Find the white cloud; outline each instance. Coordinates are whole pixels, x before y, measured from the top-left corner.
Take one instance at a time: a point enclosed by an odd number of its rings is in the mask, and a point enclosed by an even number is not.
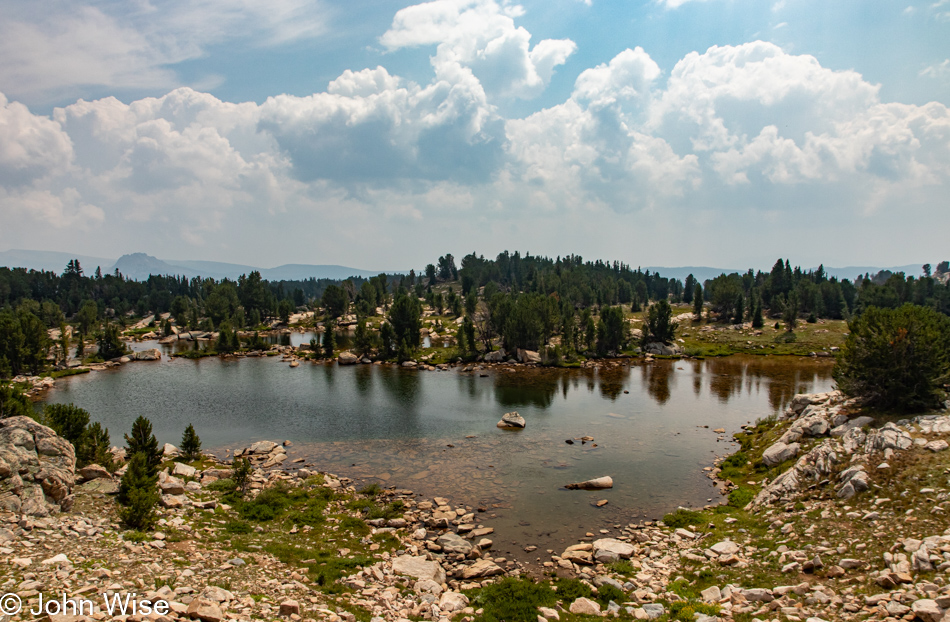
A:
[[[500,5],[493,0],[437,0],[402,9],[396,14],[391,27],[379,40],[390,51],[411,47],[438,45],[437,50],[431,61],[437,75],[453,74],[461,68],[470,69],[490,95],[527,98],[537,96],[549,83],[555,67],[563,64],[576,49],[576,44],[568,39],[539,41],[532,49],[530,45],[531,34],[522,27],[516,27],[513,19],[524,12],[518,5]]]
[[[203,248],[223,253],[251,252],[263,236],[286,240],[285,248],[317,248],[349,262],[372,241],[376,258],[409,246],[423,250],[434,237],[451,249],[471,249],[475,235],[494,242],[549,250],[560,228],[617,245],[630,244],[634,225],[646,223],[668,237],[700,210],[705,236],[727,235],[735,214],[765,223],[822,218],[865,223],[919,205],[921,217],[938,229],[950,178],[950,111],[940,102],[922,106],[880,102],[879,89],[854,71],[832,71],[810,56],[790,54],[770,43],[756,42],[686,54],[666,75],[643,48],[630,49],[580,73],[567,100],[520,119],[502,119],[473,62],[434,62],[431,82],[423,85],[393,74],[383,66],[342,72],[324,91],[305,97],[280,95],[263,102],[229,103],[185,87],[127,104],[113,98],[76,102],[45,117],[0,97],[0,244],[70,246],[71,229],[88,229],[90,239],[149,240],[195,257]],[[425,15],[440,33],[478,7],[502,22],[517,10],[484,4],[455,4],[441,17],[434,2]],[[489,25],[482,50],[520,40],[517,27],[500,32]],[[525,53],[540,77],[556,57],[540,43]],[[394,25],[395,46],[437,35]]]
[[[936,78],[942,78],[950,76],[950,59],[946,59],[941,62],[926,67],[919,72],[919,75],[923,77]]]
[[[255,45],[274,45],[322,34],[325,29],[325,10],[321,3],[304,0],[276,0],[265,3],[252,0],[174,0],[153,4],[148,0],[121,2],[110,0],[87,0],[80,2],[53,0],[38,11],[36,3],[25,0],[11,0],[0,6],[0,56],[5,60],[0,66],[0,90],[19,99],[30,101],[43,101],[70,92],[72,88],[92,85],[122,88],[169,88],[179,84],[179,78],[168,66],[202,56],[208,46],[239,38],[248,38]]]

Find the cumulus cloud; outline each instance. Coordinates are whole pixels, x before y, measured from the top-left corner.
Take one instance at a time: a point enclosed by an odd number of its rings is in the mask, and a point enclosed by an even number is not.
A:
[[[463,69],[471,70],[489,94],[510,97],[529,98],[538,95],[548,84],[556,67],[563,64],[576,49],[576,44],[568,39],[544,39],[531,48],[529,32],[522,27],[517,27],[513,18],[522,15],[523,9],[516,5],[500,5],[493,0],[437,0],[402,9],[396,14],[391,27],[379,40],[390,51],[411,47],[438,45],[431,62],[438,76],[451,75]]]
[[[51,0],[38,12],[35,3],[24,0],[11,0],[0,7],[0,56],[5,60],[0,66],[0,90],[21,100],[44,101],[79,86],[102,86],[122,88],[171,88],[180,81],[170,65],[202,56],[207,47],[240,37],[248,37],[256,45],[269,46],[322,34],[326,29],[323,4],[303,0],[276,0],[265,3],[248,0],[204,0],[195,3],[185,0],[118,2],[110,0],[89,0],[81,1]]]
[[[580,236],[607,229],[618,246],[634,221],[674,235],[676,224],[701,213],[707,234],[741,208],[745,217],[778,223],[812,209],[826,218],[869,219],[917,204],[930,221],[941,216],[933,207],[950,181],[950,111],[941,103],[918,105],[880,102],[879,88],[854,71],[829,70],[811,56],[791,54],[770,43],[753,42],[687,54],[666,74],[643,48],[626,49],[605,63],[581,71],[565,101],[521,118],[503,118],[474,61],[434,63],[431,81],[422,85],[379,67],[344,71],[322,91],[306,97],[279,95],[260,103],[230,103],[186,87],[126,104],[114,98],[77,102],[43,117],[0,95],[0,244],[31,239],[68,243],[70,229],[83,228],[109,238],[135,239],[143,231],[150,240],[193,248],[252,248],[263,234],[307,248],[317,235],[328,252],[342,253],[372,238],[380,258],[411,241],[439,237],[451,246],[471,247],[471,235],[518,244],[550,240],[565,223]],[[506,23],[519,11],[492,3],[428,3],[416,17],[401,12],[387,36],[394,49],[454,31],[476,32],[469,20],[487,19],[489,33],[474,43],[473,51],[505,45],[519,29],[489,25]],[[540,43],[531,48],[514,46],[540,76],[554,55]],[[465,34],[453,38],[456,58]],[[37,234],[36,223],[50,225]]]

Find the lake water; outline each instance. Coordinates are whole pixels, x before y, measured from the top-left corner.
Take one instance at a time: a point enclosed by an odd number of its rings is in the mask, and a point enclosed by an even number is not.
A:
[[[307,466],[358,479],[449,498],[452,503],[487,509],[477,517],[496,529],[496,548],[518,554],[510,542],[556,548],[590,531],[661,516],[677,506],[701,506],[721,497],[701,469],[736,448],[727,439],[744,424],[780,411],[795,393],[829,390],[831,365],[826,360],[736,356],[721,359],[642,362],[630,359],[602,369],[536,370],[496,367],[486,376],[458,371],[426,372],[381,365],[342,366],[304,362],[294,369],[279,358],[168,360],[128,364],[119,369],[61,379],[48,395],[49,402],[74,402],[109,429],[114,443],[119,445],[137,415],[149,417],[160,442],[179,443],[183,429],[192,422],[206,447],[221,453],[258,440],[293,441],[289,458],[306,458]],[[614,477],[614,489],[595,492],[563,490],[563,485],[605,475]],[[528,421],[526,429],[513,432],[495,428],[503,413],[516,410]],[[593,436],[594,442],[564,443],[584,436]],[[727,433],[719,436],[711,430],[722,427]],[[602,498],[609,502],[602,508],[594,506]]]

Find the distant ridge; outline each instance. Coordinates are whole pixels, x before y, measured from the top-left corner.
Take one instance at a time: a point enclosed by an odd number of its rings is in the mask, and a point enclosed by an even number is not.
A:
[[[353,277],[369,277],[377,275],[384,271],[365,270],[337,265],[288,264],[272,268],[258,268],[253,266],[220,262],[192,260],[163,260],[144,253],[135,253],[124,255],[117,260],[63,252],[14,249],[0,252],[0,266],[52,271],[61,275],[70,259],[78,259],[85,274],[92,275],[99,266],[103,273],[112,273],[116,268],[127,278],[141,281],[147,280],[150,274],[183,276],[190,278],[201,276],[219,280],[225,278],[235,280],[241,275],[258,269],[264,279],[273,281],[286,280],[304,280],[309,278],[338,280]]]

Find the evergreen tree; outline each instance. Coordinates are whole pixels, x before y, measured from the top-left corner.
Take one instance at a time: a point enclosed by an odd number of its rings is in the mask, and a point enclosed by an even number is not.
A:
[[[758,329],[762,328],[764,325],[764,320],[762,310],[762,301],[757,295],[753,297],[751,314],[752,312],[752,327]]]
[[[189,424],[183,433],[180,449],[184,458],[189,461],[196,460],[201,457],[201,441],[192,424]]]
[[[466,316],[463,322],[461,330],[466,336],[466,340],[469,351],[473,354],[477,354],[477,344],[474,324],[470,318]]]
[[[85,342],[84,344],[85,337],[85,333],[79,332],[77,340],[77,345],[75,353],[75,357],[81,360],[84,358],[85,350]]]
[[[43,410],[45,423],[60,436],[73,444],[78,454],[82,446],[87,426],[89,422],[89,413],[85,410],[71,404],[48,404]]]
[[[332,358],[335,347],[335,336],[334,332],[335,328],[335,324],[332,319],[325,322],[325,330],[323,334],[323,347],[325,358]]]
[[[793,332],[797,325],[798,311],[798,298],[797,293],[791,292],[789,295],[784,307],[783,318],[788,332]]]
[[[123,356],[127,352],[127,348],[120,338],[120,331],[118,325],[109,322],[97,335],[98,356],[105,360],[108,360]]]
[[[85,464],[97,464],[112,472],[116,468],[114,457],[110,450],[111,444],[109,432],[107,428],[103,428],[99,422],[94,422],[87,428],[85,441],[83,451],[82,462]]]
[[[380,327],[381,352],[382,358],[389,359],[396,355],[396,346],[395,341],[396,337],[392,325],[388,322],[383,322]]]
[[[131,434],[125,435],[127,455],[143,454],[151,476],[157,473],[157,468],[162,462],[162,451],[159,447],[158,442],[152,431],[151,421],[143,416],[139,416],[133,423]]]
[[[740,293],[736,299],[734,312],[734,316],[732,322],[733,324],[738,325],[743,323],[745,313],[744,304],[744,296]]]
[[[696,320],[701,320],[703,311],[703,290],[702,285],[697,282],[694,287],[693,300],[693,314]]]
[[[242,496],[246,493],[252,471],[249,460],[245,458],[235,458],[232,464],[232,478],[235,484],[237,492]]]
[[[666,299],[662,299],[649,308],[647,320],[643,325],[641,339],[641,348],[649,343],[656,342],[667,344],[671,343],[675,337],[676,324],[671,321],[672,317],[672,309],[669,303]]]
[[[135,529],[149,529],[156,523],[155,506],[160,498],[156,487],[157,477],[150,470],[148,456],[142,453],[134,453],[131,458],[127,469],[120,482],[117,500],[122,507],[119,511],[120,518],[129,526]]]
[[[366,319],[360,316],[357,321],[357,325],[354,332],[353,341],[354,348],[359,355],[363,356],[368,355],[372,348],[372,336],[366,325]]]
[[[34,413],[31,402],[27,396],[22,393],[19,388],[11,384],[4,384],[0,383],[0,419],[17,416],[25,416],[30,417]]]

